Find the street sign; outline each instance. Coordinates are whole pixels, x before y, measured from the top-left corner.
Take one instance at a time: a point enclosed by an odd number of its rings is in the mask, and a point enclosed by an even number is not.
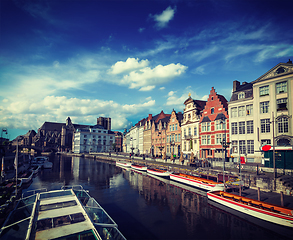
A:
[[[261,150],[262,148],[262,151],[268,151],[272,148],[271,147],[270,145],[266,145],[262,146]]]

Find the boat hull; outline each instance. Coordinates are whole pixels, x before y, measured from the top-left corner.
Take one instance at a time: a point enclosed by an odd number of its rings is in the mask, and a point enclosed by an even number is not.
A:
[[[147,167],[145,166],[135,165],[131,165],[131,168],[136,170],[143,171],[147,171]]]
[[[208,191],[215,191],[219,190],[220,191],[224,190],[224,185],[222,184],[217,184],[205,183],[199,180],[195,179],[191,179],[180,175],[174,174],[170,174],[170,179],[176,181],[186,184]]]
[[[165,171],[161,171],[154,169],[147,169],[147,173],[149,173],[157,176],[164,177],[169,177],[171,173],[172,172]]]
[[[116,166],[127,168],[130,168],[131,167],[131,163],[127,162],[116,162]]]
[[[228,199],[213,193],[214,192],[209,192],[207,193],[208,199],[240,212],[241,212],[254,217],[270,222],[284,226],[293,228],[293,216],[288,216],[274,212],[247,205],[243,203]]]
[[[24,184],[30,182],[31,181],[34,174],[31,170],[31,172],[29,176],[25,178],[20,178],[22,177],[18,178],[23,181],[21,182],[24,183]]]

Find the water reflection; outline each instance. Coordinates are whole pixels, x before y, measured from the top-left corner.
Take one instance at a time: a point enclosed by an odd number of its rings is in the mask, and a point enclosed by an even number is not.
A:
[[[214,206],[207,200],[206,192],[170,180],[152,176],[145,173],[120,168],[106,162],[86,158],[56,156],[53,160],[53,169],[49,170],[41,171],[35,179],[29,190],[44,187],[49,189],[58,188],[63,185],[81,185],[86,189],[90,190],[91,194],[105,209],[118,224],[120,230],[127,239],[258,239],[283,239],[278,235],[284,230],[264,223],[262,226],[247,219],[228,212],[220,206]]]

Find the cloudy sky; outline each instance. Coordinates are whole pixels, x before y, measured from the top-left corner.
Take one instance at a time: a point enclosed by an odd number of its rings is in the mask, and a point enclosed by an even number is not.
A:
[[[37,130],[45,121],[64,122],[69,115],[74,123],[94,125],[98,116],[112,117],[112,130],[122,130],[131,126],[150,113],[156,115],[162,110],[166,113],[171,113],[172,109],[183,111],[183,104],[190,92],[193,99],[206,100],[212,87],[229,101],[234,80],[251,82],[281,62],[287,62],[293,55],[292,1],[239,0],[145,1],[122,0],[118,1],[80,0],[0,0],[0,127],[8,129],[10,140],[32,129]]]

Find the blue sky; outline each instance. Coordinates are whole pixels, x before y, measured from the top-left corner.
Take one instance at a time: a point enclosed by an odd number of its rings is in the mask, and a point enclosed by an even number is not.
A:
[[[64,122],[68,116],[76,123],[94,125],[98,116],[112,117],[112,130],[122,130],[131,126],[150,113],[156,115],[162,110],[166,113],[171,113],[172,109],[183,111],[184,103],[190,92],[193,99],[206,100],[212,87],[229,101],[234,80],[251,82],[281,62],[287,62],[293,55],[292,1],[239,0],[147,1],[104,1],[86,0],[82,1],[58,0],[0,0],[0,127],[8,128],[8,134],[11,139],[32,129],[37,130],[45,121]]]

